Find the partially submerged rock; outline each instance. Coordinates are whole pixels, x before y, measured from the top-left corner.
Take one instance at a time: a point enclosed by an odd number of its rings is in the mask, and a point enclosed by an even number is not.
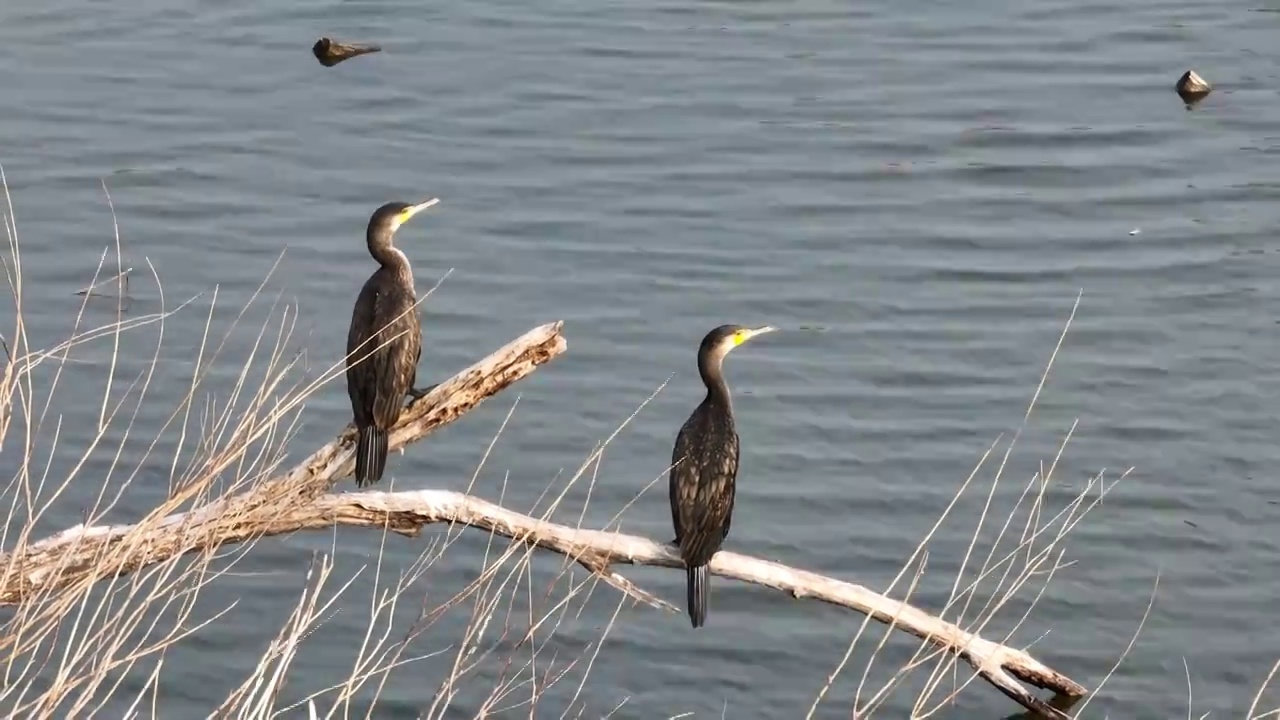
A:
[[[1199,102],[1212,91],[1211,85],[1192,70],[1188,70],[1178,81],[1175,88],[1182,99],[1189,105]]]
[[[375,45],[348,43],[343,43],[327,37],[322,37],[312,46],[313,53],[319,62],[326,67],[331,67],[345,60],[361,55],[381,51],[380,46]]]

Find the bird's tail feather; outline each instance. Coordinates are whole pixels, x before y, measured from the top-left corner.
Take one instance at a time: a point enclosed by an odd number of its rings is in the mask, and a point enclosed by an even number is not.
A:
[[[687,568],[688,602],[688,610],[693,628],[698,628],[705,624],[708,607],[708,603],[710,591],[708,568],[706,564]]]
[[[357,486],[362,487],[378,482],[383,474],[388,453],[388,434],[372,425],[368,425],[360,428],[358,437],[355,474]]]

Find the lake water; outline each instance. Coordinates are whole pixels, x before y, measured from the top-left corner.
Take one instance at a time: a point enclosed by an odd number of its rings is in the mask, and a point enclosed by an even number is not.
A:
[[[884,589],[993,440],[1016,432],[1079,292],[1082,302],[1046,386],[1010,460],[996,499],[1012,500],[1080,419],[1056,472],[1051,503],[1061,507],[1093,474],[1132,471],[1069,537],[1061,569],[1016,641],[1090,688],[1100,683],[1138,629],[1158,576],[1157,597],[1135,645],[1084,714],[1096,718],[1242,717],[1280,650],[1272,625],[1280,589],[1277,463],[1280,180],[1280,6],[1270,0],[992,3],[678,2],[190,2],[80,3],[52,0],[0,8],[0,150],[22,241],[26,318],[35,343],[65,337],[113,227],[101,182],[113,200],[136,315],[152,312],[164,304],[199,297],[166,324],[160,363],[123,461],[135,463],[187,388],[216,287],[219,336],[284,253],[264,292],[216,361],[208,390],[226,397],[274,300],[298,306],[290,349],[303,348],[310,377],[341,357],[351,302],[373,265],[361,241],[369,213],[387,200],[443,199],[399,232],[422,293],[450,273],[426,304],[422,377],[437,381],[537,324],[563,319],[570,352],[458,422],[390,460],[386,487],[465,489],[514,404],[514,412],[475,480],[474,493],[528,511],[666,380],[670,382],[605,451],[584,523],[600,527],[666,469],[674,433],[700,396],[693,351],[704,332],[726,321],[784,328],[737,351],[727,364],[744,449],[731,548]],[[863,617],[715,578],[708,627],[692,633],[685,616],[627,607],[594,662],[574,713],[628,717],[802,718]],[[300,594],[312,552],[337,548],[337,577],[348,578],[378,553],[378,533],[356,530],[267,539],[202,596],[205,616],[234,601],[234,610],[166,658],[159,717],[203,717],[250,672]],[[367,621],[373,570],[367,569],[297,660],[287,699],[345,677]],[[452,660],[468,611],[452,614],[415,642],[416,652],[448,651],[394,672],[377,717],[411,717],[427,708]],[[50,413],[62,413],[61,447],[85,447],[95,430],[109,342],[79,350]],[[992,464],[935,539],[915,602],[935,610],[946,598],[989,486]],[[485,535],[469,532],[406,595],[394,633],[474,579],[484,555]],[[328,441],[351,415],[341,379],[310,399],[290,447],[293,460]],[[609,622],[618,594],[603,585],[563,620],[548,650],[567,662]],[[165,494],[175,437],[169,432],[111,516],[137,519]],[[113,453],[97,452],[43,525],[49,531],[77,523],[102,488]],[[665,541],[672,534],[663,480],[625,511],[622,529]],[[939,716],[1001,718],[1018,707],[979,682]],[[384,52],[323,69],[309,52],[318,36],[382,43]],[[846,718],[872,642],[863,643],[816,716]],[[156,352],[154,326],[124,339],[115,397]],[[631,568],[627,576],[683,608],[683,573]],[[501,666],[491,661],[464,685],[450,716],[473,715]],[[1217,90],[1189,112],[1171,86],[1192,67]],[[383,581],[408,567],[428,540],[388,539]],[[896,635],[873,671],[873,690],[915,644]],[[535,714],[558,718],[575,689],[559,685]],[[542,593],[559,564],[545,557],[527,593]],[[883,716],[906,717],[911,688],[889,698]],[[87,322],[111,321],[111,302],[92,304]],[[586,479],[565,503],[580,509]]]

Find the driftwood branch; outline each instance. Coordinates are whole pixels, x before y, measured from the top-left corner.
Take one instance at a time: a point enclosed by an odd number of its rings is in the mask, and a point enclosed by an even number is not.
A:
[[[99,580],[136,571],[193,552],[308,529],[330,528],[336,524],[386,529],[412,537],[428,524],[449,523],[473,527],[567,556],[634,598],[672,611],[675,607],[640,589],[611,568],[620,564],[684,568],[674,547],[635,536],[573,528],[515,512],[474,497],[447,491],[326,494],[335,482],[353,472],[354,428],[348,425],[339,436],[286,473],[185,512],[176,512],[178,504],[197,496],[195,488],[183,488],[161,508],[134,525],[82,525],[0,555],[0,604],[14,604],[76,586],[83,588]],[[955,653],[1010,698],[1045,717],[1065,720],[1066,714],[1027,691],[1023,683],[1054,692],[1057,700],[1084,697],[1087,689],[1020,650],[988,640],[912,606],[852,583],[723,550],[711,560],[712,574],[778,590],[799,598],[812,598],[860,612]],[[389,437],[392,450],[420,440],[565,351],[567,345],[558,322],[534,329],[453,377],[407,407]]]
[[[349,424],[339,436],[285,474],[258,484],[241,493],[218,499],[185,513],[173,513],[173,509],[208,487],[208,482],[181,490],[171,500],[138,524],[122,526],[76,526],[48,538],[0,555],[0,604],[16,604],[34,596],[135,571],[181,555],[258,537],[281,515],[281,509],[303,506],[326,492],[336,482],[354,471],[355,428]],[[568,345],[561,332],[561,321],[537,327],[445,381],[404,409],[388,440],[391,451],[414,442],[454,420],[565,351]],[[202,475],[212,476],[236,462],[238,455],[232,452]]]
[[[181,549],[185,527],[207,525],[203,543],[227,544],[268,535],[279,535],[307,529],[330,529],[336,524],[382,529],[415,537],[425,525],[443,523],[469,526],[566,555],[634,597],[674,610],[670,604],[655,599],[610,569],[618,564],[684,568],[674,547],[640,537],[610,532],[579,529],[518,513],[478,498],[451,491],[426,490],[394,493],[370,492],[321,495],[304,504],[282,506],[270,515],[262,515],[253,527],[229,523],[214,528],[202,517],[204,510],[171,516],[154,528],[122,527],[75,528],[74,533],[80,544],[97,545],[133,533],[139,547]],[[970,664],[978,674],[1021,705],[1048,718],[1067,718],[1063,712],[1028,691],[1022,683],[1052,691],[1058,700],[1085,696],[1087,689],[1021,650],[990,641],[908,604],[886,597],[862,586],[745,555],[722,551],[709,563],[712,574],[782,591],[797,598],[812,598],[860,612],[953,652]],[[43,553],[56,553],[73,541],[64,534],[39,543]]]
[[[392,529],[405,535],[415,535],[423,525],[438,523],[453,523],[478,528],[566,555],[599,573],[616,563],[676,568],[685,567],[674,547],[640,537],[553,524],[458,492],[428,490],[396,493],[370,492],[323,496],[307,507],[298,508],[271,529],[283,533],[299,529],[331,527],[334,523]],[[860,612],[958,654],[982,676],[1014,701],[1049,718],[1068,718],[1062,711],[1028,691],[1019,680],[1066,698],[1080,698],[1088,689],[1022,651],[988,640],[917,608],[855,584],[756,558],[724,551],[714,556],[708,568],[712,574],[782,591],[797,598],[812,598]]]

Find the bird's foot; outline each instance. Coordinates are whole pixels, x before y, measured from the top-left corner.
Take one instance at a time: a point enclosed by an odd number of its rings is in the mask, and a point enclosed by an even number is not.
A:
[[[423,397],[439,386],[439,382],[423,389],[412,388],[406,393],[411,400],[415,401]]]

